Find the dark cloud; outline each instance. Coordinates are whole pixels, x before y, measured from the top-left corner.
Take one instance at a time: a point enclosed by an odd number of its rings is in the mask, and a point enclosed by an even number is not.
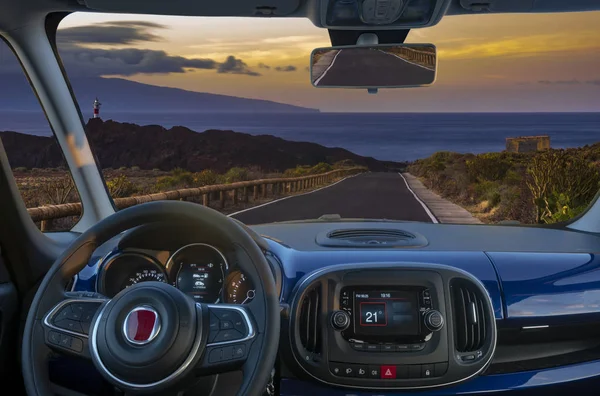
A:
[[[263,63],[259,63],[258,66],[258,68],[265,69],[271,69],[271,67],[270,66]]]
[[[284,72],[292,72],[297,70],[296,66],[290,65],[286,65],[288,66],[279,66],[275,67],[276,72],[277,71]]]
[[[539,84],[548,85],[600,85],[600,80],[592,80],[582,81],[574,79],[572,80],[542,80],[538,81]]]
[[[249,69],[246,63],[239,59],[231,55],[227,57],[226,61],[218,65],[217,71],[218,73],[239,74],[243,74],[251,76],[260,76],[261,74],[253,71]]]
[[[149,29],[165,29],[166,26],[155,23],[140,21],[115,21],[85,26],[80,26],[63,29],[59,29],[57,33],[57,40],[59,45],[78,44],[112,44],[119,45],[132,44],[142,42],[149,42],[161,41],[161,37],[149,31]]]
[[[162,51],[143,49],[93,49],[81,47],[59,51],[63,62],[67,71],[70,76],[88,76],[119,75],[128,76],[141,73],[145,74],[184,73],[190,69],[217,69],[219,63],[211,59],[192,59],[179,56],[171,56]]]
[[[149,29],[164,29],[163,25],[140,21],[118,21],[94,25],[59,30],[60,40],[58,44],[59,54],[69,77],[96,77],[112,75],[129,76],[139,74],[187,73],[202,69],[207,70],[215,70],[219,73],[242,74],[252,76],[260,76],[260,74],[251,70],[244,61],[231,55],[222,63],[212,59],[197,59],[170,55],[163,51],[139,48],[89,48],[85,44],[129,44],[140,41],[155,41],[159,38],[146,30]],[[5,56],[0,50],[0,73],[4,74],[17,73],[22,73],[21,67],[12,56]],[[118,30],[122,28],[126,29],[118,34],[113,34],[112,30]]]

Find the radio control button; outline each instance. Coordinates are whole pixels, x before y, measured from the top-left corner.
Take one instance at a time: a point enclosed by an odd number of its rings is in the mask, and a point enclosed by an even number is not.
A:
[[[367,378],[369,374],[368,369],[369,371],[369,367],[364,365],[360,365],[356,367],[356,377],[361,378]]]
[[[409,377],[409,366],[407,365],[397,365],[396,368],[396,374],[398,379],[408,379]]]
[[[354,350],[361,351],[366,351],[366,344],[362,343],[351,343],[351,345]]]
[[[395,345],[381,345],[381,352],[394,352],[395,350]]]
[[[426,288],[423,292],[423,296],[427,298],[431,297],[430,296],[430,291],[427,289]]]
[[[376,366],[372,365],[368,367],[368,377],[374,379],[380,379],[380,366]]]
[[[377,344],[367,344],[366,349],[367,351],[372,352],[379,352],[380,350],[380,346]]]
[[[410,365],[409,368],[409,378],[420,378],[421,376],[421,365]]]
[[[381,379],[396,379],[396,366],[394,366],[382,365],[380,369],[381,375]]]
[[[356,375],[357,370],[357,366],[353,364],[342,364],[341,366],[342,370],[342,374],[340,374],[344,377],[355,377]]]
[[[434,376],[434,365],[432,364],[425,364],[421,365],[421,377],[424,378],[429,378]]]
[[[448,363],[446,362],[442,362],[444,363],[435,363],[434,368],[434,374],[436,377],[440,377],[446,374],[446,373],[448,369]]]
[[[333,362],[329,364],[329,366],[330,372],[334,375],[338,376],[342,376],[342,364],[340,363],[333,363]]]
[[[419,351],[424,349],[425,345],[424,343],[421,343],[417,344],[413,344],[409,345],[411,351]]]
[[[401,352],[409,351],[409,345],[403,344],[399,345],[396,345],[396,351]]]
[[[350,323],[350,317],[347,312],[340,310],[342,311],[337,311],[332,314],[331,319],[332,326],[337,330],[344,330],[348,328]]]

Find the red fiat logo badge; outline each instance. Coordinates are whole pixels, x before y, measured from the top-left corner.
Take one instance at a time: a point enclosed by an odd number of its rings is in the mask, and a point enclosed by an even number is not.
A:
[[[129,342],[136,345],[143,345],[152,341],[158,334],[161,328],[160,317],[156,311],[151,307],[143,305],[145,306],[139,306],[130,311],[126,317],[123,326],[123,332],[126,339]]]

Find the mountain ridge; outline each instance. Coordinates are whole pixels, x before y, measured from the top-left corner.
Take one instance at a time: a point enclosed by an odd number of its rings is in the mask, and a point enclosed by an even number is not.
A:
[[[185,112],[208,113],[316,113],[320,110],[266,100],[245,98],[233,96],[193,91],[183,89],[146,84],[120,78],[87,77],[71,78],[70,83],[78,104],[85,114],[90,114],[96,96],[102,104],[100,112],[104,109],[108,111],[145,112],[161,112],[170,113]],[[34,95],[15,95],[15,93],[31,92],[31,88],[25,76],[4,75],[0,74],[0,84],[3,88],[0,92],[0,109],[7,110],[39,110],[39,103]]]
[[[403,166],[405,164],[378,160],[374,158],[361,156],[342,148],[325,147],[316,143],[291,141],[270,135],[254,135],[228,130],[208,130],[200,133],[182,126],[176,126],[168,129],[158,125],[139,125],[99,119],[90,119],[86,126],[86,131],[91,148],[102,168],[139,167],[143,169],[157,169],[168,171],[177,168],[181,168],[195,172],[210,169],[219,172],[224,172],[233,167],[253,167],[268,172],[280,172],[301,165],[313,166],[321,162],[333,163],[348,159],[357,165],[365,166],[374,171],[382,171]],[[0,132],[0,134],[12,167],[41,168],[64,166],[64,160],[54,137],[29,135],[10,131]]]

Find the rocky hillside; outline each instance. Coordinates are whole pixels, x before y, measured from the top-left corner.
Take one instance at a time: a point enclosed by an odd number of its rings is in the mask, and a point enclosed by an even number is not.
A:
[[[94,153],[103,168],[138,167],[142,169],[154,169],[169,170],[180,167],[194,172],[208,169],[223,172],[233,167],[255,167],[265,171],[281,171],[301,165],[314,165],[320,162],[332,163],[343,160],[350,160],[359,165],[366,166],[375,171],[380,171],[400,167],[404,164],[379,161],[373,158],[360,156],[341,148],[330,148],[314,143],[289,141],[269,135],[256,136],[232,131],[210,130],[200,133],[181,126],[168,129],[157,125],[142,126],[98,119],[90,119],[86,128],[87,134]],[[62,155],[53,137],[34,136],[15,132],[0,132],[1,137],[12,167],[25,167],[30,168],[57,167],[65,164]]]

